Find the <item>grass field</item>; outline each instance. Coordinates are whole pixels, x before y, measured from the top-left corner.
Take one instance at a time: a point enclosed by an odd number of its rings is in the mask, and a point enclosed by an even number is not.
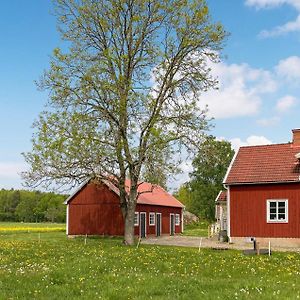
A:
[[[275,253],[271,257],[263,256],[250,257],[242,255],[240,251],[218,251],[203,248],[199,254],[197,249],[142,245],[138,248],[122,246],[121,239],[97,238],[88,238],[86,244],[84,238],[68,239],[63,232],[46,232],[38,233],[29,231],[0,234],[0,299],[180,299],[296,299],[300,297],[300,257],[298,253]]]
[[[184,230],[183,235],[188,236],[198,236],[207,237],[208,235],[208,231],[209,223],[205,221],[202,221],[202,222],[190,224],[184,226]]]
[[[66,225],[64,224],[50,223],[20,223],[4,222],[0,222],[0,234],[3,233],[9,233],[16,232],[14,233],[25,232],[50,232],[65,231],[66,229]]]

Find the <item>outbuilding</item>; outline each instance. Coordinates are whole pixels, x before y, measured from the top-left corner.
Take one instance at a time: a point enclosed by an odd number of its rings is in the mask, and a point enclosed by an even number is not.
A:
[[[274,244],[300,247],[300,129],[293,129],[293,141],[290,143],[255,146],[241,147],[232,162],[224,179],[224,184],[227,189],[227,220],[228,222],[227,231],[231,242],[239,242],[252,239],[254,238],[262,243],[267,243],[270,241]]]
[[[92,181],[88,181],[78,188],[65,202],[67,206],[67,235],[96,235],[119,236],[124,235],[124,221],[120,206],[119,195],[119,189],[109,181],[103,180],[97,183]],[[163,189],[162,187],[145,182],[139,184],[138,190],[139,196],[136,204],[134,231],[136,236],[145,237],[149,236],[172,235],[183,232],[183,213],[184,205]],[[126,186],[130,187],[130,183],[127,179]]]
[[[215,216],[216,222],[220,230],[227,230],[227,191],[220,191],[215,200]]]

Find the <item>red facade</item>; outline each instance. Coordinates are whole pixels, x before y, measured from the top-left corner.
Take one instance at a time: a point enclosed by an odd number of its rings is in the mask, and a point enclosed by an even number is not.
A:
[[[119,202],[119,196],[105,185],[87,184],[75,194],[67,204],[67,221],[68,235],[105,235],[120,236],[124,234],[124,222]],[[180,233],[182,228],[182,207],[175,207],[155,205],[137,204],[136,212],[142,213],[146,213],[145,218],[145,227],[146,235],[156,235],[156,225],[149,225],[149,213],[155,213],[155,219],[157,214],[161,214],[161,234],[170,234],[170,214],[179,214],[180,225],[175,225],[175,233]],[[135,234],[140,236],[140,221],[139,225],[135,227]],[[139,215],[139,222],[140,220],[140,213]]]
[[[300,183],[282,183],[280,184],[264,184],[242,185],[230,185],[230,192],[229,205],[230,207],[230,237],[263,237],[286,238],[300,238]],[[288,200],[288,223],[267,223],[267,200],[279,200],[277,199]]]

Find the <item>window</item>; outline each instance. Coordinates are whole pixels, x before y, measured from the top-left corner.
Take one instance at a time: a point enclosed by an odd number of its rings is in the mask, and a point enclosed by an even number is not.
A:
[[[149,214],[149,225],[151,226],[155,225],[155,213],[151,212]]]
[[[139,226],[139,213],[137,212],[135,212],[134,222],[134,226]]]
[[[277,222],[275,223],[280,222],[287,223],[288,221],[288,200],[267,200],[267,221],[268,223]]]
[[[180,216],[181,215],[177,214],[175,216],[175,225],[178,226],[180,225]]]

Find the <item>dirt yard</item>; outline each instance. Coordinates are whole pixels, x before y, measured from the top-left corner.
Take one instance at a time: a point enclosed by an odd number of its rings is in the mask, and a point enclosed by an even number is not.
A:
[[[201,246],[201,248],[225,249],[235,249],[240,250],[253,249],[253,243],[235,244],[230,244],[226,242],[219,242],[216,237],[212,238],[203,237],[177,236],[171,236],[151,237],[142,240],[141,244],[162,245],[176,246],[189,247],[197,247]],[[300,248],[282,247],[270,247],[276,251],[285,251],[300,252]]]

